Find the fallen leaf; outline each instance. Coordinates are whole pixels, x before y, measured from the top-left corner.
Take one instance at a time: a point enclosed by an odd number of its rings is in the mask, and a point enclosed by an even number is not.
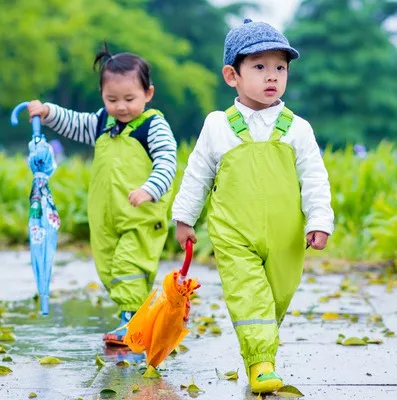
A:
[[[131,387],[131,391],[134,393],[138,392],[139,390],[140,392],[140,386],[139,388],[138,384],[133,384]]]
[[[113,397],[118,393],[115,390],[107,388],[106,388],[102,390],[101,389],[100,394],[101,398],[109,398]]]
[[[223,373],[221,373],[216,367],[215,369],[218,379],[223,380],[237,380],[238,378],[238,368],[237,371],[230,371]]]
[[[43,365],[60,364],[61,362],[61,360],[55,357],[49,356],[47,356],[40,359],[40,364]]]
[[[337,320],[339,319],[339,315],[340,314],[331,312],[327,312],[323,314],[322,317],[323,320]]]
[[[29,398],[37,398],[37,394],[33,392],[31,392],[28,397]]]
[[[5,356],[7,357],[3,357],[2,361],[5,362],[12,362],[13,361],[11,357],[9,356]]]
[[[345,338],[345,335],[341,334],[338,335],[338,340],[337,338],[336,343],[342,345]]]
[[[383,344],[383,341],[380,339],[369,339],[365,342],[368,344],[375,344],[380,345],[378,344]]]
[[[13,372],[11,369],[5,366],[0,366],[0,376],[2,375],[6,375]]]
[[[222,332],[221,328],[217,325],[216,326],[212,326],[210,329],[210,333],[216,335],[220,335]]]
[[[218,304],[214,303],[210,305],[210,308],[214,310],[220,309],[220,306]]]
[[[297,310],[293,310],[291,313],[291,315],[296,316],[300,316],[301,315],[301,311]]]
[[[95,364],[97,367],[101,368],[105,366],[106,365],[104,360],[98,355],[96,355]]]
[[[126,360],[123,360],[116,363],[116,365],[117,367],[122,368],[126,368],[130,367],[131,364]]]
[[[9,332],[0,331],[0,341],[15,341],[15,335],[14,337],[13,333]]]
[[[0,345],[0,354],[3,354],[7,352],[7,349],[4,347],[6,346]]]
[[[304,396],[297,388],[291,385],[287,385],[282,387],[274,393],[279,397],[286,398],[299,398]]]
[[[143,377],[148,378],[154,379],[162,377],[161,376],[161,375],[157,370],[157,369],[150,365],[149,365],[144,374],[143,373]]]
[[[352,337],[345,339],[342,344],[342,345],[347,346],[365,346],[367,345],[365,341],[364,340],[357,337]]]

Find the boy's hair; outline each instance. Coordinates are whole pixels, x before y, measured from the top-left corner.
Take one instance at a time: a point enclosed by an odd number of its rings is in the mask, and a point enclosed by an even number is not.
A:
[[[136,72],[139,80],[144,90],[147,91],[151,85],[150,72],[150,66],[144,59],[134,54],[125,52],[112,55],[108,49],[106,41],[102,50],[97,53],[93,65],[94,71],[98,65],[99,67],[100,79],[99,84],[101,92],[105,81],[105,74],[106,72],[123,75],[134,70]]]
[[[299,58],[299,52],[290,45],[286,37],[270,25],[262,22],[254,22],[250,19],[245,19],[244,24],[230,30],[225,39],[224,54],[224,65],[234,65],[237,59],[237,68],[241,65],[244,57],[238,61],[237,58],[240,55],[247,55],[272,50],[279,50],[287,52],[287,61]]]
[[[240,75],[240,69],[241,65],[244,61],[248,54],[238,54],[235,58],[235,59],[232,65],[237,74]],[[288,67],[291,60],[291,59],[288,53],[286,52],[287,57],[287,61],[288,65]]]

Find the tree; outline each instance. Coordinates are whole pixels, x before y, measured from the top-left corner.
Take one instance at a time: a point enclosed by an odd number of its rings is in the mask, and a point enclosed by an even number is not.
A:
[[[0,56],[2,61],[0,79],[0,105],[8,112],[18,102],[40,97],[47,100],[57,102],[66,107],[89,111],[94,111],[102,105],[98,91],[98,78],[91,68],[95,53],[100,49],[104,38],[108,41],[111,51],[131,51],[144,57],[150,62],[156,75],[156,81],[159,92],[167,102],[177,108],[185,102],[187,92],[194,100],[199,113],[205,113],[214,107],[216,78],[209,70],[189,58],[192,51],[191,45],[186,41],[166,32],[155,18],[149,15],[143,7],[147,0],[133,0],[129,1],[103,0],[99,2],[92,0],[17,0],[2,0],[1,9],[7,9],[7,13],[0,13]]]
[[[384,3],[391,2],[368,0],[304,0],[298,9],[293,22],[285,33],[291,44],[301,52],[301,60],[292,63],[289,84],[285,99],[293,110],[309,120],[313,126],[321,144],[332,143],[336,145],[343,145],[347,142],[362,142],[371,145],[383,138],[397,139],[397,132],[394,122],[397,118],[397,82],[395,75],[397,60],[397,50],[391,42],[389,35],[379,23],[387,18],[385,12],[396,12]]]

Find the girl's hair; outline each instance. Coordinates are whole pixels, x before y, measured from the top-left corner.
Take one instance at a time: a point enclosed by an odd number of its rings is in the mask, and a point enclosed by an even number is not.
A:
[[[125,52],[112,55],[109,51],[106,42],[104,44],[104,48],[96,54],[93,66],[94,70],[99,66],[100,78],[100,90],[102,91],[105,80],[105,74],[106,72],[123,75],[131,71],[135,71],[141,83],[144,90],[147,91],[151,85],[150,72],[150,66],[144,59],[134,54]]]

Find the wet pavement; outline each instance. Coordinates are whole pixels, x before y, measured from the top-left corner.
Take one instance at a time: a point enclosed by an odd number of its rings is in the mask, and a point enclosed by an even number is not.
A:
[[[102,344],[102,334],[117,325],[116,309],[100,286],[92,260],[79,260],[71,253],[57,252],[51,286],[50,315],[46,317],[40,315],[38,303],[32,298],[36,291],[27,252],[2,252],[0,256],[0,328],[12,327],[15,341],[0,341],[8,352],[0,355],[0,366],[11,368],[13,372],[0,377],[0,400],[28,399],[30,394],[46,400],[147,399],[175,400],[196,397],[202,400],[253,400],[259,397],[250,393],[235,335],[223,300],[219,277],[216,270],[200,265],[191,265],[191,275],[198,277],[202,285],[192,305],[190,324],[192,331],[183,342],[188,351],[169,356],[159,379],[149,379],[142,376],[142,360],[130,353],[117,348],[105,349]],[[387,286],[375,272],[305,274],[280,331],[282,344],[277,357],[278,371],[286,384],[296,386],[307,398],[319,400],[338,399],[380,400],[397,398],[397,338],[392,336],[392,331],[397,332],[397,286],[394,280]],[[381,339],[383,343],[360,346],[344,346],[336,344],[339,333],[349,337]],[[162,262],[156,285],[161,283],[164,275],[174,267],[179,267],[178,262]],[[219,380],[215,368],[222,372],[238,370],[238,381]],[[39,360],[45,356],[58,357],[63,363],[50,366],[40,365]],[[181,387],[192,380],[203,392],[192,393]],[[95,365],[96,354],[104,359],[105,365],[102,369]],[[122,368],[116,363],[127,359],[131,366]],[[222,334],[210,333],[213,325],[220,328]],[[113,397],[106,397],[104,389],[113,389]]]

